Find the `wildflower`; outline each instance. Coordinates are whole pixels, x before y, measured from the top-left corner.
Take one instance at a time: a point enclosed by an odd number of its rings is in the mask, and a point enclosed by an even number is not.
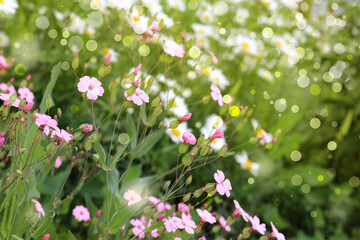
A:
[[[93,126],[91,124],[87,124],[85,127],[81,128],[82,133],[85,134],[88,132],[93,130]]]
[[[218,64],[218,60],[215,55],[212,51],[208,51],[208,52],[211,56],[212,57],[212,61],[214,64]]]
[[[169,110],[175,115],[180,118],[184,116],[185,114],[189,112],[187,106],[185,102],[185,99],[181,97],[176,95],[172,89],[167,92],[160,92],[160,96],[166,108],[170,101],[170,100],[174,99],[174,100],[170,109]],[[168,86],[171,87],[177,87],[175,86]]]
[[[106,66],[110,63],[112,56],[111,52],[107,57],[104,64]]]
[[[6,58],[4,56],[0,56],[0,70],[3,69],[8,69],[11,65],[11,63],[7,63]],[[1,46],[2,41],[5,41],[2,39],[6,39],[2,36],[2,32],[0,32],[0,48]],[[5,83],[4,85],[6,85]]]
[[[22,111],[27,114],[32,108],[34,104],[34,102],[30,102],[28,103],[23,107]]]
[[[80,81],[77,85],[78,91],[82,92],[86,92],[87,94],[88,99],[93,100],[95,100],[99,97],[97,96],[102,96],[104,92],[104,88],[100,85],[102,85],[102,83],[94,77],[85,76],[81,78],[80,77]]]
[[[171,128],[166,129],[166,134],[170,136],[171,140],[176,143],[180,143],[183,141],[182,137],[185,132],[192,132],[190,131],[192,130],[187,128],[187,123],[185,122],[181,124],[176,128],[172,129],[169,129]],[[168,126],[169,126],[170,122],[176,119],[172,119],[166,118],[164,120],[165,125]]]
[[[2,0],[0,3],[0,11],[1,11],[7,14],[15,14],[17,7],[18,9],[18,4],[16,0]]]
[[[251,226],[250,231],[254,231],[255,230],[261,234],[262,235],[264,235],[266,230],[266,225],[264,223],[260,224],[260,220],[256,215],[253,217],[249,216],[248,220],[252,223],[252,228]]]
[[[159,22],[157,21],[153,21],[152,26],[151,24],[151,29],[155,31],[160,31]]]
[[[162,221],[164,221],[164,225],[167,232],[174,232],[178,229],[176,224],[175,221],[174,217],[169,217],[167,218],[166,218]]]
[[[72,213],[76,220],[81,221],[87,221],[87,222],[91,221],[89,210],[85,207],[81,205],[77,205],[73,210]]]
[[[43,210],[41,203],[34,199],[30,200],[35,203],[35,211],[39,213],[43,216],[45,216],[44,208]]]
[[[73,135],[62,129],[61,130],[57,129],[54,131],[53,132],[51,136],[52,138],[55,134],[57,137],[57,138],[54,143],[57,145],[59,145],[64,139],[67,143],[68,142],[73,139]]]
[[[191,113],[186,113],[184,116],[178,119],[179,123],[181,123],[190,119],[192,115]]]
[[[59,128],[57,126],[57,121],[53,119],[49,116],[45,114],[37,113],[35,114],[33,114],[37,117],[35,121],[36,125],[40,128],[39,129],[43,130],[43,132],[45,135],[49,135],[50,131],[51,130],[59,130]],[[51,127],[52,129],[50,129]]]
[[[216,218],[209,212],[207,210],[203,210],[203,211],[199,209],[196,209],[197,212],[201,219],[200,225],[201,223],[201,225],[206,222],[207,222],[211,224],[215,223],[216,222]]]
[[[5,138],[4,137],[0,137],[0,147],[2,147],[5,141]]]
[[[138,202],[142,200],[142,198],[138,193],[137,194],[134,190],[130,189],[128,191],[124,193],[124,197],[127,201],[128,199],[128,206],[129,206]]]
[[[241,154],[237,154],[234,156],[236,160],[241,166],[244,169],[246,169],[250,171],[253,175],[257,176],[259,171],[260,165],[259,163],[251,162],[253,161],[249,160],[248,155],[244,150]]]
[[[272,230],[273,232],[267,236],[270,238],[277,238],[279,240],[286,240],[284,235],[281,233],[279,233],[275,226],[274,226],[272,222],[270,222],[272,227]]]
[[[206,240],[205,236],[202,236],[202,237],[197,240]]]
[[[219,106],[223,106],[223,98],[219,89],[219,88],[214,85],[211,85],[211,91],[212,89],[211,96],[214,101],[218,101]]]
[[[240,206],[240,205],[237,200],[233,200],[233,201],[235,205],[236,210],[234,212],[231,217],[234,219],[234,218],[238,216],[242,216],[245,221],[248,222],[249,214],[246,213]]]
[[[183,58],[185,53],[183,47],[180,45],[171,40],[166,40],[168,41],[165,41],[164,49],[165,53],[166,53],[173,57],[176,56],[180,58]]]
[[[194,135],[190,133],[186,132],[182,135],[182,138],[186,144],[189,144],[194,145],[196,143],[196,139]]]
[[[145,238],[146,228],[145,224],[146,224],[145,216],[142,216],[140,220],[138,219],[134,219],[130,220],[130,224],[131,224],[135,227],[132,230],[133,234],[137,236],[141,239]]]
[[[271,134],[269,134],[264,130],[261,127],[258,120],[252,119],[251,122],[253,128],[255,133],[260,141],[261,144],[264,145],[271,142],[273,138]]]
[[[59,168],[62,164],[62,160],[60,156],[57,156],[54,166],[55,168]]]
[[[190,234],[194,234],[194,230],[196,227],[196,226],[195,222],[191,219],[191,215],[190,214],[182,213],[182,218],[176,217],[174,217],[175,223],[177,227],[177,228],[181,229],[185,229],[186,232]]]
[[[3,93],[1,94],[0,95],[0,99],[4,101],[4,105],[7,106],[9,105],[9,101],[10,97],[14,94],[12,93],[5,94]],[[20,99],[16,98],[14,103],[11,105],[14,107],[19,107]],[[16,93],[15,94],[16,96]]]
[[[231,227],[228,225],[226,225],[226,221],[224,217],[222,216],[219,218],[219,222],[221,227],[222,228],[226,231],[229,232],[231,231]]]
[[[181,202],[178,204],[178,211],[182,212],[183,213],[189,213],[190,211],[190,209],[185,203]]]
[[[167,209],[171,209],[171,205],[168,203],[161,202],[161,200],[155,197],[151,196],[148,198],[150,199],[148,200],[152,202],[152,204],[157,206],[157,211],[160,212],[164,212],[166,208]]]
[[[140,106],[144,103],[142,102],[149,102],[149,97],[145,92],[145,91],[137,87],[135,93],[131,96],[128,97],[126,91],[124,91],[124,96],[128,99],[126,100],[133,101],[136,105]]]
[[[27,88],[25,87],[23,87],[21,88],[18,89],[19,96],[20,94],[20,99],[24,99],[28,102],[33,102],[34,98],[35,98],[33,93]]]
[[[50,234],[45,234],[41,240],[49,240],[50,238]]]
[[[136,76],[137,74],[140,70],[142,66],[142,64],[140,64],[135,68],[134,73]]]
[[[227,178],[226,180],[224,174],[221,170],[217,170],[217,173],[214,173],[214,178],[217,183],[216,184],[216,189],[219,194],[222,195],[226,194],[227,197],[231,196],[230,195],[230,190],[232,190],[232,187],[230,182]]]
[[[224,134],[222,130],[220,129],[216,129],[214,134],[213,135],[209,137],[210,142],[211,141],[215,139],[222,138],[224,137]]]

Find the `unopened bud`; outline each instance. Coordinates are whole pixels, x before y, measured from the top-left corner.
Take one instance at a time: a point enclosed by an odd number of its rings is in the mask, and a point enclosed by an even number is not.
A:
[[[30,73],[25,79],[26,81],[30,81],[31,77]]]
[[[104,65],[106,66],[110,63],[112,55],[112,54],[109,54],[105,61]]]
[[[72,67],[74,70],[78,68],[79,64],[79,57],[77,56],[75,56],[72,62]],[[84,65],[84,72],[86,70]]]
[[[170,122],[169,127],[169,128],[174,129],[178,127],[180,123],[178,120],[174,120]]]
[[[163,188],[163,189],[167,189],[170,185],[171,184],[171,180],[169,180],[165,182]]]
[[[183,198],[183,202],[187,202],[190,198],[191,197],[191,193],[186,193],[188,194],[185,194]]]
[[[188,149],[188,144],[185,144],[184,142],[180,144],[179,149],[179,153],[185,153]]]
[[[57,108],[57,114],[59,117],[59,119],[62,115],[62,112],[60,108]]]
[[[142,66],[142,64],[140,64],[135,68],[134,73],[135,75],[139,72]]]
[[[100,67],[98,71],[98,75],[101,77],[103,77],[110,73],[112,68],[112,65],[104,65],[100,66]]]
[[[151,105],[152,107],[156,107],[160,102],[161,99],[160,96],[157,96],[156,98],[152,100]]]
[[[192,184],[191,183],[193,178],[191,174],[186,180],[186,185]]]
[[[220,157],[223,156],[226,152],[227,148],[227,144],[224,144],[220,149],[218,153],[219,158]]]

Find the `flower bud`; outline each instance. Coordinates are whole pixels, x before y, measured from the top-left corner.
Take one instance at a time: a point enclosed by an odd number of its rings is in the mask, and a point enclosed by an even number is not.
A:
[[[189,154],[186,154],[182,159],[182,164],[183,162],[184,166],[188,166],[192,163],[193,159]]]
[[[188,144],[187,144],[183,142],[183,143],[180,144],[179,149],[179,153],[185,153],[188,149]]]
[[[41,240],[49,240],[50,238],[50,234],[45,234]]]
[[[198,198],[203,194],[204,190],[200,189],[197,189],[194,193],[194,197],[197,198]]]
[[[192,115],[191,113],[187,113],[182,117],[177,120],[181,123],[190,119]]]
[[[78,68],[79,64],[79,57],[77,56],[75,56],[72,62],[72,67],[74,70]],[[85,67],[84,70],[85,72]]]
[[[215,183],[208,183],[207,185],[206,183],[205,190],[207,193],[208,193],[214,190],[215,188]]]
[[[224,144],[220,149],[218,153],[219,158],[220,157],[223,156],[226,152],[227,148],[227,144]]]
[[[222,130],[221,129],[217,129],[213,135],[209,137],[210,142],[211,141],[218,138],[223,138],[224,136],[224,134]]]
[[[169,180],[165,182],[163,188],[163,189],[167,189],[170,185],[171,184],[171,180]]]
[[[183,202],[187,202],[190,198],[191,197],[191,193],[186,193],[188,194],[185,194],[183,198]]]
[[[112,55],[112,54],[109,54],[105,61],[104,65],[106,66],[110,63]]]
[[[99,218],[101,214],[101,209],[99,209],[96,214],[96,217]]]
[[[134,73],[135,75],[139,72],[142,66],[142,64],[140,64],[135,68]]]
[[[98,71],[98,75],[101,77],[103,77],[110,73],[112,68],[112,65],[104,65],[100,66],[100,67]]]
[[[86,71],[88,67],[88,63],[85,63],[83,68],[84,72]]]
[[[81,130],[83,134],[87,134],[86,133],[93,130],[93,126],[90,124],[82,124],[80,127]]]
[[[25,79],[26,81],[30,81],[31,77],[30,73]]]
[[[22,111],[26,114],[31,110],[34,104],[34,102],[30,102],[26,104],[22,109]]]
[[[132,96],[135,92],[136,91],[136,87],[135,86],[131,86],[130,88],[126,90],[126,93],[128,97]]]
[[[152,107],[156,107],[160,102],[161,98],[162,97],[158,96],[152,100],[151,105]]]
[[[186,180],[186,185],[192,184],[191,183],[193,178],[191,174]]]
[[[174,129],[178,127],[180,123],[178,120],[174,120],[170,122],[169,127],[169,128]]]
[[[202,147],[202,149],[200,151],[200,155],[202,156],[206,156],[204,155],[208,154],[210,148],[207,146],[206,146]]]

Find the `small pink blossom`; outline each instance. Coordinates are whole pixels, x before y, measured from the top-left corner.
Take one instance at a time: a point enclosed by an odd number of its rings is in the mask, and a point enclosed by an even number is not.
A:
[[[99,209],[96,214],[96,217],[99,218],[101,214],[102,210],[101,212],[101,209]],[[124,224],[124,226],[125,226],[125,225]]]
[[[89,210],[85,207],[81,205],[76,206],[73,210],[72,213],[76,220],[81,221],[91,221]]]
[[[225,179],[225,175],[224,174],[221,170],[217,170],[217,173],[214,173],[214,177],[217,183],[216,184],[216,189],[219,194],[222,195],[226,194],[227,197],[231,196],[230,195],[230,190],[232,190],[232,187],[230,181],[227,179]]]
[[[45,234],[41,240],[49,240],[50,238],[50,234]]]
[[[196,139],[194,135],[188,132],[184,132],[184,135],[183,133],[182,138],[186,144],[189,144],[194,145],[196,143]]]
[[[224,217],[222,215],[219,219],[219,221],[221,228],[222,228],[226,231],[229,232],[231,231],[231,227],[230,226],[226,224],[226,221]]]
[[[29,74],[25,79],[26,81],[30,81],[32,76]]]
[[[0,56],[0,70],[3,69],[8,69],[11,65],[11,63],[7,63],[6,58],[4,56]]]
[[[211,224],[215,223],[216,221],[216,219],[211,213],[206,210],[196,209],[197,212],[201,219],[201,223],[199,224],[207,222]]]
[[[59,168],[62,164],[62,160],[60,156],[57,156],[54,166],[55,168]]]
[[[128,99],[126,100],[133,101],[136,105],[140,106],[144,103],[142,102],[149,102],[149,97],[145,92],[145,91],[139,88],[138,87],[133,95],[128,97],[126,91],[124,91],[124,96]]]
[[[215,85],[211,85],[211,96],[214,101],[218,101],[219,106],[223,106],[223,97],[222,97],[220,89],[216,86]]]
[[[160,31],[159,22],[155,21],[154,20],[151,26],[151,29],[155,31]]]
[[[178,229],[176,225],[174,217],[170,217],[166,218],[162,221],[164,221],[164,225],[167,232],[174,232]]]
[[[182,212],[183,213],[189,213],[190,211],[189,205],[188,207],[185,203],[181,202],[178,204],[178,211]]]
[[[242,216],[245,221],[248,222],[249,220],[248,221],[249,217],[249,214],[244,211],[241,207],[237,200],[233,200],[233,201],[235,205],[236,210],[234,212],[231,217],[234,219],[234,218],[238,216]]]
[[[43,216],[45,216],[44,208],[43,210],[41,203],[34,199],[30,200],[35,203],[35,211],[39,213]]]
[[[15,93],[10,93],[4,94],[6,93],[1,93],[0,95],[0,99],[4,101],[4,105],[7,106],[9,106],[9,101],[10,97]],[[11,105],[14,107],[19,107],[20,99],[16,98],[14,103]],[[16,93],[15,94],[16,96]]]
[[[208,51],[208,52],[212,57],[212,61],[214,64],[218,64],[218,60],[215,55],[212,51]]]
[[[31,90],[25,87],[21,87],[23,88],[19,88],[18,90],[19,96],[20,94],[20,99],[24,99],[28,102],[33,102],[34,98],[35,98],[33,93],[30,91]]]
[[[202,236],[202,237],[197,240],[206,240],[205,236]]]
[[[49,135],[50,131],[51,130],[53,131],[54,129],[55,131],[58,130],[59,132],[59,128],[57,126],[57,121],[53,119],[49,116],[45,114],[37,113],[35,114],[33,114],[37,117],[35,121],[36,124],[39,128],[41,130],[45,133],[43,134]],[[50,129],[51,127],[52,129]]]
[[[149,199],[149,202],[150,200],[155,207],[155,204],[157,208],[157,212],[163,212],[167,209],[171,209],[171,205],[168,203],[161,202],[161,200],[155,197],[151,196],[147,199]]]
[[[177,120],[181,123],[190,119],[192,115],[191,113],[187,113],[182,117]]]
[[[252,223],[252,228],[251,226],[250,231],[254,231],[255,230],[261,234],[262,235],[264,235],[266,230],[266,226],[263,222],[261,225],[260,220],[256,215],[253,217],[249,216],[248,220]]]
[[[0,147],[2,147],[5,141],[5,138],[4,137],[0,137]]]
[[[189,34],[189,32],[187,32],[183,34],[182,39],[185,39]]]
[[[68,142],[73,139],[73,135],[62,129],[60,130],[58,129],[54,131],[53,132],[51,136],[52,137],[57,136],[57,138],[54,143],[57,145],[59,145],[62,141],[66,140],[64,141]]]
[[[178,229],[185,229],[186,232],[190,234],[194,234],[195,233],[194,230],[196,227],[196,226],[195,222],[191,219],[191,215],[190,214],[182,213],[182,218],[177,217],[173,217],[176,225]]]
[[[169,54],[169,55],[174,57],[175,56],[180,57],[178,58],[183,58],[185,53],[183,47],[180,45],[171,40],[169,40],[165,42],[164,49],[165,53]]]
[[[140,220],[138,219],[131,219],[130,222],[134,227],[132,229],[133,234],[141,239],[145,238],[146,228],[145,224],[146,224],[145,216],[142,216]]]
[[[128,206],[129,206],[138,202],[142,200],[142,198],[138,193],[137,194],[134,190],[130,189],[128,191],[124,193],[124,197],[127,201],[128,199]]]
[[[279,233],[279,232],[273,224],[274,223],[270,222],[272,227],[272,230],[273,232],[267,236],[270,238],[277,238],[279,240],[286,240],[284,235],[281,233]]]
[[[222,130],[220,129],[216,129],[214,134],[213,135],[209,137],[210,142],[211,141],[218,138],[223,138],[224,136],[224,134]]]
[[[93,126],[91,124],[87,124],[85,127],[81,128],[82,133],[85,134],[88,132],[93,130]]]
[[[82,92],[86,92],[87,94],[88,99],[93,100],[95,100],[99,97],[97,96],[102,96],[104,92],[104,88],[100,85],[102,85],[102,83],[94,77],[85,76],[81,78],[80,77],[80,81],[77,85],[78,91]]]
[[[27,114],[32,108],[34,104],[34,102],[30,102],[28,103],[23,107],[22,111]]]

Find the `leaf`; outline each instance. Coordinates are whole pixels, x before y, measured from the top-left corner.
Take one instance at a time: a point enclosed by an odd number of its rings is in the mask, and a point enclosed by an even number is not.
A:
[[[95,150],[99,156],[99,161],[101,168],[102,168],[106,171],[107,171],[106,158],[106,153],[99,141],[96,141],[94,144]]]
[[[74,236],[70,230],[68,230],[67,235],[67,240],[76,240],[75,236]]]
[[[127,144],[123,145],[120,149],[114,156],[110,161],[111,161],[110,166],[110,170],[111,170],[116,166],[116,162],[117,163],[124,152],[129,144],[128,142]]]
[[[40,107],[40,113],[45,113],[47,108],[46,107],[46,101],[48,94],[51,98],[52,91],[54,87],[60,72],[60,66],[61,62],[58,62],[53,68],[51,74],[50,82],[49,82],[43,95],[42,102],[41,100]]]
[[[136,158],[140,157],[144,155],[153,148],[153,147],[163,136],[165,132],[166,128],[163,128],[147,136],[144,141],[140,144],[138,149],[135,150],[133,157]]]
[[[354,115],[354,111],[353,110],[349,110],[344,120],[343,121],[339,130],[336,134],[336,138],[339,140],[340,140],[344,139],[342,138],[347,135],[350,128],[353,116]]]
[[[119,211],[115,214],[111,220],[110,224],[106,227],[106,230],[111,232],[112,234],[116,234],[124,224],[128,224],[128,223],[133,216],[135,215],[138,210],[143,209],[141,208],[147,200],[145,199],[141,201],[130,206],[124,208]]]
[[[134,122],[130,114],[127,114],[127,123],[128,133],[130,137],[131,141],[131,149],[134,149],[136,147],[137,141],[136,127]]]
[[[11,235],[12,237],[13,238],[19,240],[24,240],[24,239],[15,235]]]
[[[32,237],[36,238],[42,236],[43,234],[48,228],[51,224],[55,215],[55,213],[54,211],[50,211],[43,217],[41,217],[41,219],[37,225],[36,229],[35,230],[32,235]]]
[[[144,125],[147,125],[147,123],[146,108],[145,103],[141,105],[140,108],[140,117]]]

